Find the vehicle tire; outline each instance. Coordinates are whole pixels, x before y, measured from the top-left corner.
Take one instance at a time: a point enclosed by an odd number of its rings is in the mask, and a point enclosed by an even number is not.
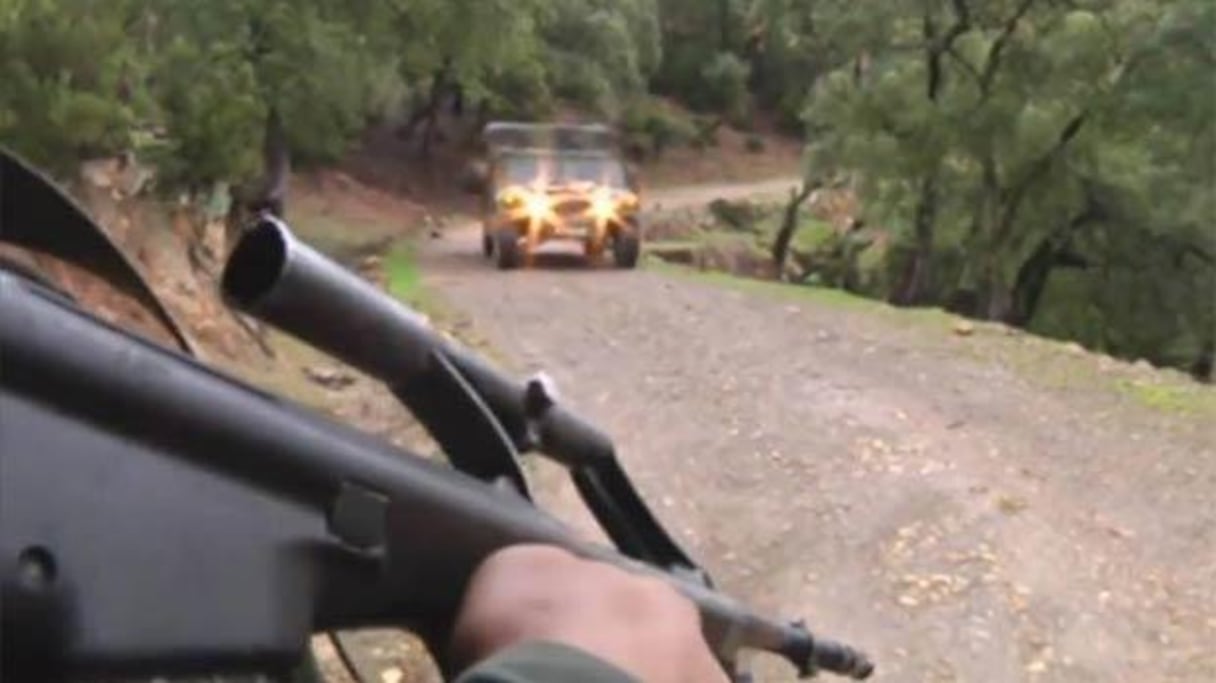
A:
[[[493,237],[494,257],[495,264],[501,271],[519,267],[521,252],[518,233],[512,229],[503,229],[496,232]]]
[[[482,246],[483,256],[487,259],[492,258],[494,251],[494,242],[491,236],[488,232],[483,231],[482,238]]]
[[[638,235],[633,233],[617,234],[613,241],[613,255],[615,263],[618,268],[629,269],[635,268],[640,254],[640,239]]]

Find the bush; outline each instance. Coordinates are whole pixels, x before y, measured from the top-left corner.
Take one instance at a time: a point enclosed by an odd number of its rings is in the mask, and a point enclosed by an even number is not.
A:
[[[488,77],[486,84],[485,102],[489,110],[495,118],[527,120],[537,120],[545,118],[553,111],[554,98],[545,71],[538,64],[527,68],[508,70]]]
[[[605,110],[612,104],[613,94],[612,84],[608,81],[602,68],[594,62],[576,55],[554,51],[548,56],[551,61],[550,72],[553,94],[572,103],[596,110]]]
[[[705,104],[710,108],[723,114],[733,121],[745,119],[749,106],[748,80],[750,69],[739,57],[730,53],[719,53],[701,69],[700,76],[702,81]]]
[[[723,121],[722,117],[711,115],[699,115],[693,117],[693,121],[696,131],[693,143],[698,149],[703,149],[709,147],[717,147],[719,143],[717,135]]]
[[[754,232],[761,213],[760,207],[748,200],[734,201],[719,198],[710,202],[708,206],[709,212],[718,223],[734,230]]]
[[[652,116],[649,120],[649,130],[655,156],[660,156],[665,149],[675,146],[688,144],[696,136],[696,130],[690,121],[685,117],[664,112]]]
[[[129,81],[131,52],[124,35],[121,17],[103,14],[90,17],[84,3],[17,3],[16,10],[0,9],[0,142],[39,166],[58,172],[69,173],[80,159],[116,154],[126,149],[143,100]]]
[[[243,183],[257,175],[261,163],[261,149],[266,121],[266,111],[256,96],[256,83],[252,70],[229,51],[200,48],[181,41],[172,45],[163,57],[161,86],[158,93],[166,136],[164,142],[147,150],[152,161],[158,166],[163,187],[202,187],[221,180]]]
[[[627,138],[636,142],[643,140],[651,155],[656,158],[661,156],[663,151],[674,146],[689,144],[697,138],[698,131],[691,119],[684,115],[664,108],[652,101],[642,101],[627,108],[622,117],[620,125]]]
[[[652,80],[654,91],[677,98],[695,109],[705,109],[709,106],[704,101],[704,90],[701,73],[708,60],[709,51],[695,45],[679,41],[664,46],[661,69]]]

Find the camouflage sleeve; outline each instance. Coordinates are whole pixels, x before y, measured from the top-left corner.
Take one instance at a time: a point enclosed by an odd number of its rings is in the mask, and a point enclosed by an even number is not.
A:
[[[641,683],[640,681],[618,668],[578,649],[551,642],[530,642],[506,649],[463,673],[454,683],[565,683],[571,681],[582,683]]]

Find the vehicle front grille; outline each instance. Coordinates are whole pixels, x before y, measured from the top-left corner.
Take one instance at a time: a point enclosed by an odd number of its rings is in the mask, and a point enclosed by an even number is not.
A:
[[[590,209],[591,205],[590,200],[582,198],[568,198],[555,201],[554,206],[554,211],[557,215],[564,216],[580,215],[584,214]]]

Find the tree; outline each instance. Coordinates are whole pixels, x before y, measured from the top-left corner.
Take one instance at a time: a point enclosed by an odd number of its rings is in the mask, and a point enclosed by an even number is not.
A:
[[[869,26],[852,34],[853,65],[837,69],[817,86],[806,116],[816,165],[857,174],[870,218],[894,231],[902,247],[894,252],[898,274],[888,297],[901,304],[955,302],[964,313],[1031,325],[1052,292],[1049,282],[1057,268],[1113,273],[1151,254],[1158,267],[1183,252],[1195,276],[1160,269],[1153,280],[1183,299],[1206,279],[1201,235],[1210,234],[1212,204],[1201,187],[1211,181],[1212,104],[1202,74],[1212,67],[1213,11],[1208,3],[1096,0],[1083,5],[1032,0],[927,0],[893,9],[889,3],[855,2],[846,10],[833,3],[818,3],[823,21],[863,14]],[[1131,323],[1103,305],[1101,319],[1118,325],[1105,340],[1088,336],[1097,345],[1132,354],[1146,347],[1114,333]],[[1164,324],[1172,338],[1190,335],[1182,324]],[[1152,188],[1173,200],[1164,207],[1146,194]],[[1160,340],[1147,344],[1163,354]]]
[[[137,45],[127,40],[127,29],[138,17],[137,3],[120,0],[84,0],[67,4],[50,0],[9,0],[0,11],[0,126],[0,142],[38,164],[61,172],[71,169],[80,159],[116,153],[129,147],[132,129],[150,105],[139,86],[143,70]]]
[[[147,9],[156,19],[156,36],[168,56],[156,81],[167,106],[168,135],[178,149],[187,150],[180,165],[199,175],[199,150],[233,147],[223,163],[202,166],[219,177],[242,177],[248,166],[247,151],[261,147],[262,178],[245,198],[252,203],[282,208],[292,158],[309,164],[335,161],[364,126],[372,107],[373,85],[396,69],[383,19],[392,16],[386,3],[352,3],[338,6],[323,0],[236,0],[224,3],[198,3],[187,0],[165,0]],[[224,118],[231,126],[205,123]],[[251,144],[250,131],[257,131],[256,144]]]
[[[544,58],[549,81],[555,94],[605,113],[619,114],[625,102],[646,92],[649,78],[659,64],[661,53],[657,8],[653,0],[561,0],[548,5],[541,15],[540,30],[545,49]]]
[[[658,92],[677,97],[691,106],[704,111],[722,111],[722,101],[706,78],[712,80],[725,70],[709,66],[716,61],[727,64],[726,71],[734,71],[734,66],[724,61],[740,57],[744,46],[747,5],[743,0],[659,0],[658,4],[664,59],[653,80],[653,85]]]

